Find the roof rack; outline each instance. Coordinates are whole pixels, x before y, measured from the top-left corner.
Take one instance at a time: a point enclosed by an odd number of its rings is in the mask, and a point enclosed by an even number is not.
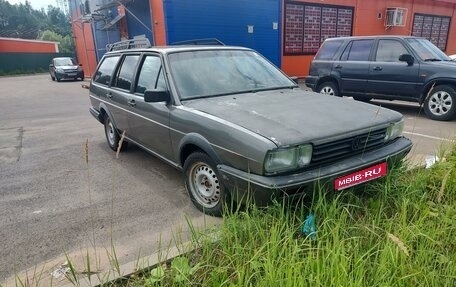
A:
[[[151,46],[150,41],[146,38],[138,38],[134,39],[121,41],[115,43],[109,44],[106,45],[106,49],[108,52],[111,51],[115,51],[128,49],[141,48],[150,48]]]
[[[182,41],[172,43],[171,45],[218,45],[225,46],[225,44],[219,40],[215,38],[207,38],[203,39],[197,39]]]

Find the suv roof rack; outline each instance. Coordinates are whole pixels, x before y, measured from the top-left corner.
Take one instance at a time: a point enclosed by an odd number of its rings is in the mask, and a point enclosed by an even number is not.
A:
[[[218,45],[225,46],[225,44],[219,40],[215,38],[206,38],[204,39],[197,39],[182,41],[176,42],[174,42],[170,45]]]
[[[146,38],[135,38],[137,39],[133,39],[121,41],[106,45],[106,49],[108,52],[111,51],[115,51],[128,49],[141,48],[150,48],[151,46],[150,41]]]

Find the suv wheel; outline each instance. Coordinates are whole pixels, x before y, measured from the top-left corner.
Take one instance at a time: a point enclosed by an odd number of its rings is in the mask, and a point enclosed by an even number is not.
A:
[[[228,197],[224,187],[220,181],[216,166],[212,159],[206,154],[201,152],[195,152],[190,154],[186,160],[183,167],[185,179],[185,185],[191,199],[195,206],[204,213],[215,216],[221,216],[222,214],[224,205],[227,201]]]
[[[456,93],[455,89],[451,86],[445,85],[440,85],[435,87],[430,91],[429,95],[426,99],[424,105],[424,110],[428,117],[434,120],[438,120],[445,121],[451,120],[455,116],[456,112]]]
[[[117,151],[120,139],[119,135],[110,118],[107,116],[105,120],[105,133],[107,141],[109,146],[112,150]]]
[[[318,93],[330,95],[335,96],[339,96],[339,92],[337,86],[334,84],[336,83],[330,82],[329,81],[321,84],[318,89]]]

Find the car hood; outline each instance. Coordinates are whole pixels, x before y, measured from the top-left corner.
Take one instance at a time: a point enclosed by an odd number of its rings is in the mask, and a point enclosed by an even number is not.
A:
[[[64,66],[56,66],[56,68],[67,69],[78,69],[79,66],[77,65],[66,65]]]
[[[341,98],[304,91],[300,89],[287,89],[283,90],[267,91],[189,100],[183,102],[184,106],[209,114],[233,123],[268,138],[280,146],[308,142],[322,142],[332,139],[342,138],[368,130],[373,127],[385,126],[392,122],[398,121],[403,117],[400,113],[376,106],[345,98]]]

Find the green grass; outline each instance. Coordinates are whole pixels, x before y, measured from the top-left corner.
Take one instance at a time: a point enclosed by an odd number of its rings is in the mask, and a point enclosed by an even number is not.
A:
[[[277,203],[265,209],[253,208],[226,216],[217,234],[217,240],[201,234],[193,234],[194,251],[145,273],[146,276],[122,282],[122,286],[416,286],[456,286],[456,145],[443,161],[428,169],[419,168],[411,170],[400,168],[392,169],[386,178],[355,190],[348,190],[338,193],[319,190],[313,199],[297,205]],[[317,237],[314,241],[302,234],[303,221],[309,213],[313,213],[316,220]]]

